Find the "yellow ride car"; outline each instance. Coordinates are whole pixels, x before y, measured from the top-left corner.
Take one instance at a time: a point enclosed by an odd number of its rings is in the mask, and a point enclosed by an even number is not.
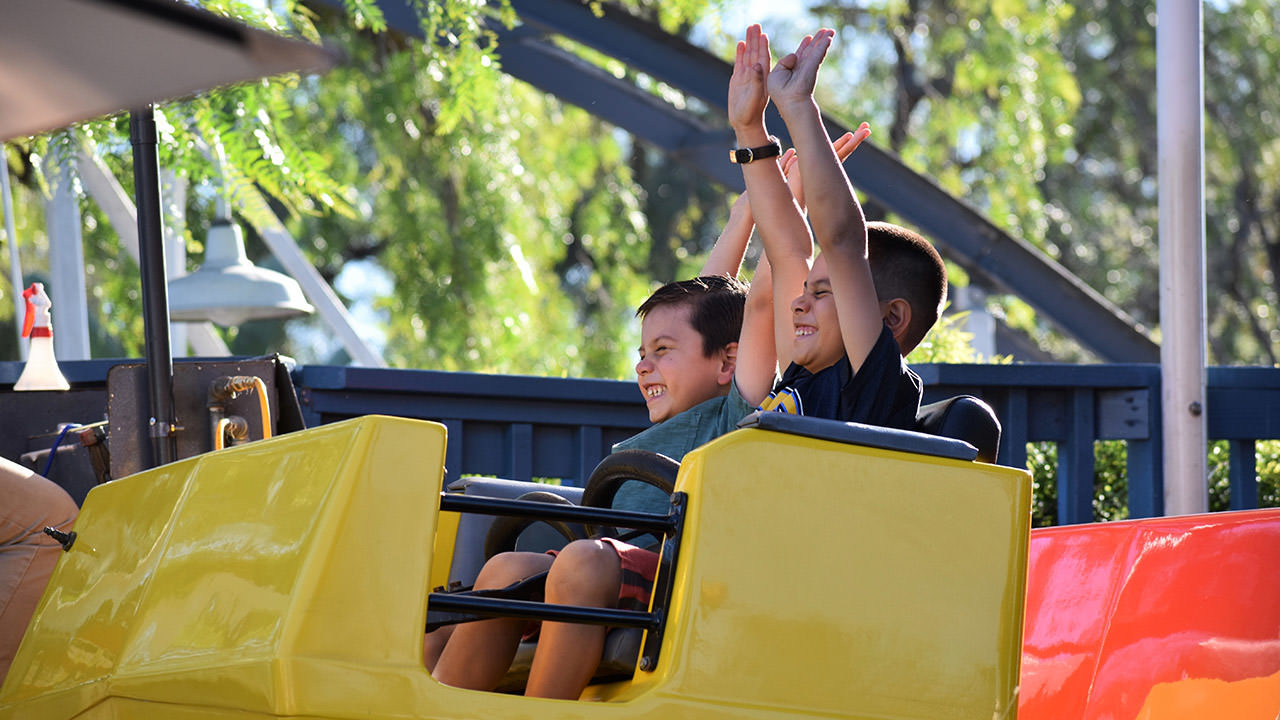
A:
[[[433,592],[448,577],[459,515],[440,510],[447,430],[435,423],[371,415],[192,458],[99,486],[90,493],[75,528],[77,539],[62,557],[0,693],[0,719],[111,718],[665,718],[1003,718],[1016,716],[1031,493],[1028,473],[966,459],[955,440],[828,422],[845,441],[806,436],[808,418],[775,417],[720,438],[688,455],[680,467],[663,571],[670,593],[655,592],[646,646],[629,678],[590,686],[578,702],[455,689],[436,683],[422,665],[422,634]]]

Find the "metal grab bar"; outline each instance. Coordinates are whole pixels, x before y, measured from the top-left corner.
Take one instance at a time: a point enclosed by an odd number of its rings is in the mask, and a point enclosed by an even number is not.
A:
[[[464,613],[484,617],[511,617],[538,620],[637,628],[654,631],[659,626],[663,617],[657,613],[607,608],[550,604],[534,601],[495,598],[454,593],[433,592],[429,596],[429,607],[434,611]]]
[[[491,515],[512,516],[607,525],[657,532],[670,536],[676,531],[679,521],[676,515],[662,515],[615,509],[553,504],[541,502],[471,496],[455,493],[441,492],[440,510]]]

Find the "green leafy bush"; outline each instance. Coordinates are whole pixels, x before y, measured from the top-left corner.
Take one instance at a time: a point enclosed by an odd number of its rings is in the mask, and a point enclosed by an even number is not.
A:
[[[1092,506],[1095,521],[1123,520],[1129,517],[1128,502],[1127,447],[1124,441],[1097,441],[1095,445],[1094,489]],[[1027,444],[1027,468],[1033,475],[1033,526],[1041,527],[1057,525],[1057,445],[1049,441]],[[1258,500],[1258,507],[1280,507],[1280,440],[1264,440],[1256,443],[1255,454]],[[1222,511],[1230,508],[1229,453],[1228,441],[1211,442],[1208,448],[1209,510]]]

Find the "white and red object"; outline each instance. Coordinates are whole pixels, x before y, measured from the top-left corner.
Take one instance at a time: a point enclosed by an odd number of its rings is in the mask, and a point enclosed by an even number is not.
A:
[[[26,366],[13,388],[17,391],[48,390],[69,390],[69,384],[59,369],[54,353],[50,309],[52,304],[45,292],[42,283],[34,283],[23,292],[26,309],[22,336],[31,338]]]

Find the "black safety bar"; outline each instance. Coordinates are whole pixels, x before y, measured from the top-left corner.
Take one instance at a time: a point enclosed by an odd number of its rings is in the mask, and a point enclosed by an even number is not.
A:
[[[604,608],[550,604],[541,602],[498,598],[452,593],[435,592],[430,594],[430,607],[434,611],[465,613],[482,617],[512,617],[529,619],[636,628],[653,630],[661,623],[661,617],[655,613]]]
[[[687,507],[687,495],[679,492],[672,494],[672,510],[666,515],[610,509],[465,495],[445,492],[441,494],[440,510],[445,511],[566,521],[618,527],[661,533],[669,539],[654,585],[652,612],[633,611],[594,607],[551,604],[498,596],[503,591],[455,592],[432,592],[429,596],[429,609],[433,614],[456,613],[463,615],[458,621],[464,622],[486,617],[506,617],[635,628],[648,631],[639,664],[641,670],[652,671],[656,668],[664,626],[673,588],[672,578],[675,559],[678,555]]]
[[[669,535],[675,530],[679,521],[673,514],[663,515],[630,511],[512,499],[493,498],[444,492],[441,496],[440,510],[489,515],[525,517],[542,520],[558,520],[594,524],[605,524],[619,527],[656,532]]]

